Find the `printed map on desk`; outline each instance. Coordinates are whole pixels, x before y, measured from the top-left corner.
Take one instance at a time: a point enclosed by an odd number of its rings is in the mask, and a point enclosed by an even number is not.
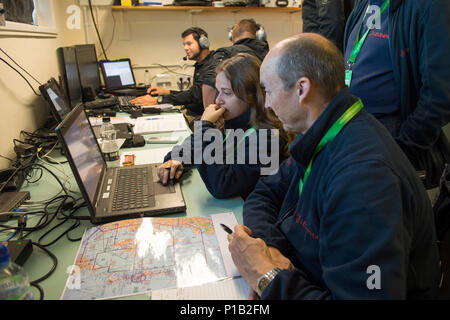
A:
[[[69,276],[61,299],[103,299],[144,293],[157,289],[195,286],[225,278],[227,274],[213,223],[213,219],[209,217],[186,217],[184,218],[143,218],[119,221],[98,226],[88,229],[83,236],[75,261],[72,272]],[[218,214],[219,217],[225,215],[235,221],[234,213]],[[231,225],[238,223],[230,222]]]

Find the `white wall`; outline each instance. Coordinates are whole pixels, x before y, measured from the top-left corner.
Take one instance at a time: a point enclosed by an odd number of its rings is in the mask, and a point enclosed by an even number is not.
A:
[[[49,0],[50,5],[53,5],[55,12],[55,19],[53,23],[58,35],[49,37],[38,34],[24,33],[20,35],[11,35],[4,31],[0,31],[0,47],[40,82],[44,83],[52,76],[57,78],[59,74],[57,62],[56,49],[60,46],[69,45],[73,43],[82,43],[86,40],[82,30],[68,30],[65,25],[66,14],[65,10],[71,4],[77,3],[77,0]],[[49,114],[44,99],[35,95],[23,79],[14,71],[0,61],[0,112],[1,116],[0,135],[0,154],[7,157],[15,158],[12,139],[21,139],[20,131],[23,130],[32,132],[44,124]],[[0,158],[0,168],[5,168],[11,164],[8,160]],[[28,77],[34,88],[38,93],[38,84]],[[4,54],[0,52],[1,57],[14,65]]]
[[[159,63],[171,67],[172,70],[183,73],[192,73],[191,62],[186,62],[181,59],[185,55],[182,44],[181,33],[188,28],[194,26],[203,28],[208,34],[212,49],[230,45],[228,38],[228,30],[238,21],[244,18],[252,18],[264,27],[268,35],[268,41],[270,46],[287,37],[302,32],[301,13],[277,12],[272,11],[263,13],[259,10],[243,10],[239,12],[215,12],[207,11],[192,14],[184,11],[113,11],[108,7],[94,7],[95,16],[98,23],[101,36],[109,59],[130,58],[132,62],[138,82],[142,82],[145,69],[149,70],[152,77],[159,73],[168,73],[172,75],[172,84],[176,84],[176,75],[155,65]],[[89,20],[88,34],[89,42],[95,42],[98,56],[103,57],[99,43],[90,19]]]

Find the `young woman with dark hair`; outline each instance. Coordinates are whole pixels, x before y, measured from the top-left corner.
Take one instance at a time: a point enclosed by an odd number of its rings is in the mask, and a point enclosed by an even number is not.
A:
[[[287,155],[287,135],[283,130],[280,121],[268,110],[264,106],[264,93],[260,83],[259,75],[260,61],[252,55],[240,53],[224,61],[216,67],[216,88],[217,92],[216,103],[208,106],[201,117],[201,129],[198,122],[196,128],[202,132],[195,132],[179,146],[166,156],[165,161],[158,169],[158,175],[163,184],[167,183],[169,179],[178,179],[186,166],[194,163],[207,188],[215,198],[228,198],[240,195],[244,200],[252,191],[261,174],[275,173],[279,164]],[[212,162],[204,157],[212,150],[217,153],[219,148],[212,148],[211,143],[218,143],[217,139],[204,139],[206,131],[208,136],[220,137],[223,152],[223,156],[219,156],[213,153],[212,158],[220,160]],[[174,154],[181,148],[182,153],[185,148],[190,148],[190,159],[184,162],[174,159]],[[195,163],[194,154],[198,150],[194,150],[195,145],[201,146],[202,156],[201,163]],[[224,130],[219,133],[214,123],[224,121]],[[201,142],[195,141],[196,137],[202,137]],[[236,134],[240,128],[241,135]]]

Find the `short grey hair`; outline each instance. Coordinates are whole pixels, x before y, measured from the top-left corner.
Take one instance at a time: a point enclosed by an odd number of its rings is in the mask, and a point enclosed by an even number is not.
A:
[[[278,62],[278,75],[282,82],[285,89],[290,89],[297,81],[300,77],[306,77],[323,92],[324,98],[331,99],[345,86],[345,67],[343,55],[337,47],[330,41],[318,35],[310,36],[303,34],[299,36],[291,39],[283,45],[283,50]]]

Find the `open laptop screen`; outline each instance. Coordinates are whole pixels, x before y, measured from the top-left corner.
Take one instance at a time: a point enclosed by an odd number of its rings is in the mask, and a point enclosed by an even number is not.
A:
[[[129,59],[122,59],[124,60],[106,61],[101,61],[100,63],[105,83],[106,88],[111,89],[123,87],[128,86],[135,86],[135,81],[131,66]]]
[[[85,190],[93,207],[95,206],[95,198],[96,190],[101,178],[102,170],[104,166],[104,161],[95,137],[86,117],[85,113],[81,110],[80,112],[76,112],[76,116],[71,123],[64,123],[68,127],[64,127],[61,131],[64,141],[72,159],[74,165]],[[68,117],[67,120],[69,120],[73,117]]]
[[[43,85],[39,88],[42,94],[48,102],[50,109],[54,117],[58,123],[62,121],[65,117],[71,110],[59,86],[54,78],[51,78],[47,83]]]

